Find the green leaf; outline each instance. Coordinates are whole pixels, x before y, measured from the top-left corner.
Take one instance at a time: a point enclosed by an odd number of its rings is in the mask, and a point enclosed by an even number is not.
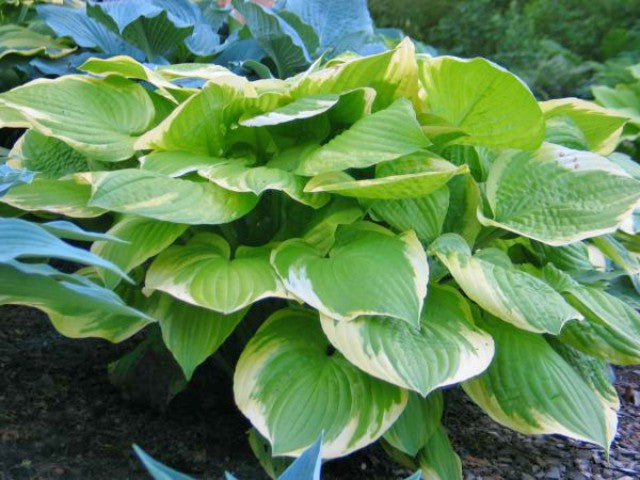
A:
[[[419,198],[396,200],[376,200],[370,204],[370,212],[376,218],[385,222],[397,231],[403,231],[413,228],[417,236],[424,244],[429,244],[441,234],[449,206],[450,200],[449,189],[445,186],[430,194]]]
[[[446,215],[443,227],[443,232],[456,233],[463,237],[469,245],[474,245],[477,237],[482,228],[477,216],[478,209],[482,203],[480,187],[471,175],[455,177],[448,183],[449,193],[449,208]]]
[[[339,353],[330,351],[328,342],[322,333],[316,314],[303,310],[284,309],[273,314],[261,327],[245,348],[238,362],[234,378],[234,394],[237,405],[261,434],[271,442],[274,455],[298,455],[323,433],[322,458],[332,458],[342,456],[370,444],[380,437],[402,412],[407,402],[407,392],[367,375],[352,365]]]
[[[495,161],[487,179],[485,191],[491,213],[487,216],[479,214],[480,221],[485,225],[499,227],[551,245],[563,245],[614,231],[631,213],[640,198],[640,182],[633,179],[621,168],[605,158],[592,153],[575,150],[551,144],[546,144],[535,152],[504,152]]]
[[[81,183],[73,178],[55,179],[35,178],[31,183],[19,185],[12,188],[7,194],[0,198],[0,201],[19,209],[32,212],[37,211],[49,212],[75,218],[87,218],[96,217],[104,213],[103,209],[88,205],[91,194],[91,186]]]
[[[453,449],[446,432],[442,426],[439,427],[429,440],[427,444],[418,454],[417,460],[421,469],[423,480],[462,480],[462,468],[460,459]]]
[[[74,51],[75,47],[68,46],[64,40],[60,38],[54,38],[31,29],[12,24],[8,24],[0,26],[0,59],[10,55],[18,55],[27,57],[39,55],[44,55],[50,58],[60,58]]]
[[[149,131],[138,140],[135,147],[140,150],[150,149],[161,150],[178,150],[191,153],[216,157],[222,154],[224,137],[227,131],[227,126],[224,120],[224,108],[237,93],[233,88],[209,82],[204,88],[180,105],[156,127]]]
[[[364,212],[355,200],[337,197],[332,200],[328,205],[316,212],[310,220],[304,233],[303,240],[317,249],[326,254],[335,242],[335,236],[339,225],[349,225],[363,218]],[[410,229],[409,226],[402,231]]]
[[[622,84],[613,88],[602,85],[592,87],[592,92],[596,102],[602,105],[606,108],[612,110],[629,119],[633,125],[640,126],[640,89],[635,85],[626,85]]]
[[[140,311],[128,306],[112,291],[98,286],[80,275],[65,275],[46,265],[23,264],[16,261],[0,264],[0,304],[14,304],[25,305],[37,308],[48,314],[53,325],[61,334],[72,338],[99,337],[115,342],[119,342],[129,337],[150,323],[152,319]]]
[[[92,191],[90,206],[99,207],[123,213],[132,214],[169,222],[189,224],[218,224],[230,222],[245,215],[256,205],[259,198],[252,194],[231,192],[211,183],[169,178],[163,175],[148,171],[133,169],[126,169],[110,172],[96,172],[84,174],[84,179],[91,183]]]
[[[39,173],[39,177],[55,179],[71,174],[90,170],[87,158],[82,154],[76,151],[65,143],[53,137],[48,137],[35,130],[27,130],[23,136],[18,140],[11,151],[10,156],[12,162],[18,162],[20,166]]]
[[[312,306],[328,317],[337,320],[352,320],[361,315],[383,315],[402,320],[416,327],[420,325],[420,313],[426,293],[428,276],[428,266],[425,253],[418,239],[411,230],[397,237],[380,226],[362,223],[340,229],[327,259],[314,247],[300,239],[292,239],[281,244],[272,254],[272,263],[288,291],[296,297]]]
[[[443,187],[453,176],[468,173],[468,165],[458,167],[432,154],[423,152],[406,157],[376,165],[376,179],[356,180],[344,172],[325,173],[311,179],[304,189],[308,192],[328,192],[346,196],[369,199],[385,199],[390,200],[422,197],[430,194]]]
[[[301,98],[274,110],[239,121],[240,125],[248,127],[260,127],[276,125],[313,117],[321,114],[327,111],[336,105],[340,98],[338,95],[327,94]]]
[[[16,110],[28,119],[33,128],[46,135],[54,137],[68,144],[76,150],[98,160],[105,161],[117,161],[127,159],[134,154],[134,144],[138,136],[151,127],[155,117],[155,108],[150,96],[143,87],[131,81],[117,77],[99,79],[86,76],[68,75],[54,80],[36,80],[7,92],[0,94],[0,103]]]
[[[334,172],[350,168],[363,168],[416,152],[426,147],[430,142],[424,134],[417,120],[411,103],[405,99],[399,99],[386,109],[364,117],[347,130],[337,136],[302,160],[296,172],[304,175],[311,176],[329,172]]]
[[[477,375],[487,368],[493,355],[493,342],[489,335],[475,327],[469,305],[457,291],[451,288],[431,285],[422,314],[418,331],[412,325],[389,318],[379,317],[360,317],[348,322],[337,321],[321,315],[322,327],[329,340],[350,362],[371,375],[401,387],[415,391],[424,396],[438,388],[457,383]]]
[[[229,315],[225,315],[206,309],[184,303],[164,294],[155,294],[156,302],[148,311],[159,323],[165,344],[180,366],[187,380],[190,380],[196,368],[218,349],[246,314],[246,308]]]
[[[287,293],[270,264],[269,259],[272,251],[270,247],[238,247],[234,259],[230,258],[229,247],[224,239],[214,234],[200,234],[184,246],[175,246],[165,250],[152,263],[147,273],[145,290],[160,290],[188,303],[226,314],[238,311],[262,299],[270,297],[287,298]]]
[[[600,397],[566,361],[539,335],[523,331],[491,318],[486,318],[480,326],[491,333],[496,343],[496,353],[492,364],[484,374],[463,384],[464,391],[488,414],[498,422],[523,434],[561,434],[573,438],[598,444],[607,450],[614,436],[617,420],[616,412],[608,403],[604,403]]]
[[[418,451],[425,446],[431,437],[439,427],[443,411],[443,399],[441,391],[435,391],[424,399],[415,393],[410,393],[407,405],[402,414],[384,435],[384,439],[394,447],[413,457],[417,455]]]
[[[422,123],[435,133],[455,133],[460,135],[453,143],[476,145],[501,148],[515,148],[527,150],[536,150],[541,144],[544,137],[544,121],[542,112],[534,97],[527,87],[519,78],[488,60],[480,58],[465,60],[454,57],[444,56],[424,59],[419,63],[420,80],[426,91],[426,110],[428,117]]]
[[[377,93],[373,107],[375,111],[387,107],[395,100],[401,98],[409,98],[416,109],[422,104],[418,98],[418,87],[417,68],[414,45],[409,39],[405,39],[393,50],[370,56],[348,60],[342,63],[316,71],[311,70],[295,78],[291,93],[294,98],[303,98],[312,95],[335,93],[340,94],[349,90],[364,87],[374,87]]]
[[[171,177],[179,177],[208,167],[228,160],[224,158],[193,154],[194,153],[179,151],[160,151],[150,153],[140,158],[141,169],[154,172]]]
[[[547,121],[556,118],[567,118],[574,122],[584,136],[589,150],[605,156],[611,154],[615,149],[619,141],[626,118],[599,106],[597,104],[576,98],[553,99],[539,104]]]
[[[292,198],[314,208],[319,208],[326,204],[330,198],[327,193],[305,193],[305,186],[307,179],[284,170],[267,166],[251,166],[253,160],[239,159],[232,159],[198,170],[199,175],[228,190],[239,192],[249,192],[259,195],[268,190],[274,190],[283,191]]]
[[[115,224],[107,233],[124,241],[124,243],[118,243],[102,241],[95,242],[91,248],[91,252],[119,266],[124,272],[129,272],[150,258],[165,250],[170,245],[186,230],[187,226],[173,223],[163,222],[146,218],[131,216],[127,216]],[[113,289],[119,282],[119,278],[109,272],[99,268],[97,272],[104,285]]]
[[[429,253],[437,256],[447,268],[465,294],[484,309],[503,320],[525,330],[536,332],[544,332],[557,335],[565,323],[573,319],[582,319],[581,315],[575,310],[552,288],[543,281],[515,267],[506,255],[495,249],[490,248],[472,255],[468,246],[460,236],[453,234],[444,234],[433,242],[429,248]]]
[[[614,296],[596,288],[575,284],[562,290],[566,300],[585,316],[585,320],[579,324],[569,324],[562,332],[560,339],[571,346],[588,354],[615,364],[624,365],[640,364],[640,315],[636,310]]]
[[[119,243],[127,243],[118,238],[107,233],[103,233],[83,230],[83,229],[68,221],[62,220],[57,220],[39,224],[39,226],[57,237],[67,239],[81,241],[99,241]]]

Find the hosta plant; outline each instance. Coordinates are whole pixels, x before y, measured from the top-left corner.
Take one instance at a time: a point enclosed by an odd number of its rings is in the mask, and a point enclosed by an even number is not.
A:
[[[640,315],[636,312],[639,244],[631,217],[640,197],[640,184],[631,165],[611,159],[626,119],[587,101],[568,98],[539,103],[517,77],[487,60],[416,55],[412,43],[404,40],[393,50],[366,57],[344,56],[284,80],[250,81],[220,67],[175,65],[153,71],[128,56],[89,60],[80,68],[90,74],[35,81],[0,95],[1,117],[27,129],[9,154],[11,166],[40,172],[33,182],[13,188],[1,201],[15,209],[108,224],[107,233],[125,243],[95,241],[90,250],[127,273],[135,285],[99,265],[84,273],[113,289],[144,315],[50,315],[55,327],[67,336],[95,336],[118,342],[147,326],[151,317],[159,326],[163,340],[187,378],[225,342],[243,348],[234,370],[234,397],[239,408],[270,445],[274,456],[298,456],[323,433],[322,458],[338,458],[381,439],[387,452],[407,466],[421,469],[425,478],[460,478],[460,463],[441,424],[442,389],[458,384],[495,421],[526,434],[561,434],[609,448],[616,429],[617,396],[609,380],[607,363],[626,365],[640,362]],[[200,88],[183,86],[180,79],[194,76],[207,82]]]

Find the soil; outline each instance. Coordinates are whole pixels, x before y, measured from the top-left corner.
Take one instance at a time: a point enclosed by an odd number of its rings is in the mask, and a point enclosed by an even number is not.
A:
[[[116,345],[96,339],[73,340],[62,337],[51,327],[45,316],[35,310],[21,307],[1,307],[0,312],[0,480],[45,479],[81,479],[104,480],[149,479],[132,453],[131,444],[136,443],[162,462],[202,479],[222,479],[225,470],[235,473],[238,478],[248,480],[267,479],[249,447],[244,434],[250,426],[230,399],[231,383],[226,375],[206,362],[197,372],[188,389],[178,395],[164,412],[126,400],[107,378],[107,364],[131,349],[132,342]],[[623,397],[619,431],[608,463],[597,447],[555,436],[531,437],[520,435],[495,424],[456,388],[446,391],[445,426],[449,429],[456,450],[462,458],[465,480],[595,479],[631,480],[640,478],[640,406],[636,405],[640,381],[640,366],[617,370],[616,386]],[[324,480],[393,480],[405,477],[409,472],[388,459],[378,446],[372,446],[345,459],[328,462],[323,468]]]

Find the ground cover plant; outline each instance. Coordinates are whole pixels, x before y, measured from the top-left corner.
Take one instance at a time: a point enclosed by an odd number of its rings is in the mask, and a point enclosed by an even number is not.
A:
[[[443,387],[458,384],[494,420],[526,434],[558,433],[609,448],[615,432],[618,401],[608,376],[607,363],[626,365],[640,362],[640,321],[637,308],[638,243],[631,218],[640,196],[636,169],[613,154],[627,118],[581,99],[538,101],[517,77],[486,60],[418,55],[408,39],[390,51],[363,57],[343,55],[284,80],[266,79],[251,81],[219,66],[202,63],[151,68],[127,56],[89,59],[78,68],[92,74],[37,80],[0,95],[2,125],[27,129],[8,155],[8,167],[39,172],[32,181],[11,187],[0,202],[20,212],[68,217],[80,224],[108,224],[105,238],[97,238],[90,251],[111,264],[94,263],[76,273],[125,299],[131,311],[88,311],[67,303],[17,294],[0,302],[32,305],[45,311],[58,331],[70,337],[95,336],[119,342],[146,328],[155,328],[187,378],[227,340],[243,349],[233,373],[236,403],[277,456],[297,456],[323,434],[322,458],[340,457],[380,439],[392,457],[429,478],[461,478],[460,464],[440,423]]]

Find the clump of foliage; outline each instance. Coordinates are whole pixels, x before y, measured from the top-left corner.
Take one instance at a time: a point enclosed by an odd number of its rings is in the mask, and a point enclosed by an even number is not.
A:
[[[9,153],[9,166],[40,172],[33,182],[13,187],[0,201],[24,212],[46,212],[76,219],[101,218],[110,225],[106,233],[127,243],[95,241],[90,250],[129,275],[132,285],[101,264],[79,273],[118,293],[136,313],[95,312],[17,294],[0,302],[30,304],[47,312],[58,331],[72,337],[92,336],[120,342],[154,322],[186,378],[228,338],[244,347],[234,371],[234,397],[238,406],[278,456],[297,456],[323,433],[322,458],[341,457],[382,438],[389,454],[430,478],[461,478],[460,463],[441,424],[443,387],[460,384],[471,399],[496,421],[525,434],[563,434],[608,448],[615,434],[618,399],[608,377],[607,365],[640,363],[640,316],[637,312],[638,239],[630,218],[640,198],[637,170],[611,156],[627,119],[589,102],[570,98],[539,102],[516,76],[486,60],[418,55],[407,39],[393,50],[369,56],[343,56],[284,80],[250,80],[211,64],[168,65],[152,69],[127,56],[88,59],[79,69],[92,74],[37,80],[0,95],[2,125],[28,129]]]
[[[405,0],[370,0],[372,12],[379,25],[400,27],[413,36],[445,52],[465,56],[483,56],[498,62],[523,78],[539,98],[553,98],[567,95],[588,97],[590,84],[602,83],[602,63],[630,65],[629,61],[640,61],[640,25],[637,14],[640,9],[640,2],[636,0],[597,1],[571,0],[559,2],[552,0],[471,0],[416,2]]]

